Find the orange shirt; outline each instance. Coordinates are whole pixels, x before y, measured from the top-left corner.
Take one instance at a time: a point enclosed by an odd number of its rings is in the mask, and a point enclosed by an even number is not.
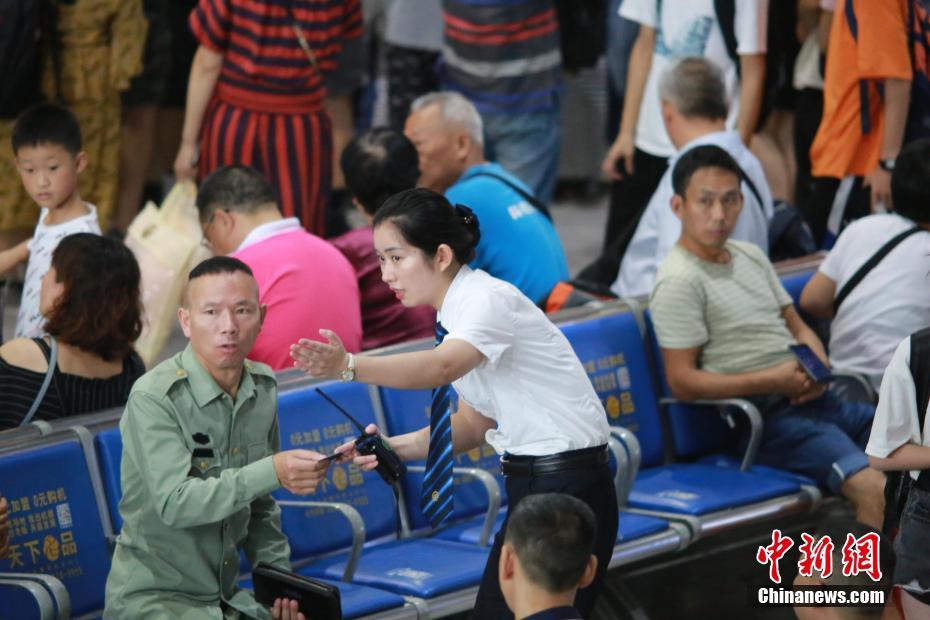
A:
[[[852,0],[858,24],[858,41],[854,40],[845,13],[845,0],[837,0],[830,35],[825,74],[823,118],[810,151],[813,176],[841,178],[848,175],[865,176],[877,166],[884,124],[882,101],[875,84],[887,78],[911,80],[912,73],[907,34],[907,0]],[[867,135],[862,133],[860,110],[860,79],[869,79],[869,111],[871,130]]]

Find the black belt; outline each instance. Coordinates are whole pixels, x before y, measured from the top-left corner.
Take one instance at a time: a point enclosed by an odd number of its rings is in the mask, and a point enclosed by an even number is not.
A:
[[[597,447],[568,451],[552,455],[542,456],[529,456],[506,454],[501,458],[501,470],[504,476],[537,476],[575,470],[595,468],[607,464],[609,460],[607,446],[603,445]]]

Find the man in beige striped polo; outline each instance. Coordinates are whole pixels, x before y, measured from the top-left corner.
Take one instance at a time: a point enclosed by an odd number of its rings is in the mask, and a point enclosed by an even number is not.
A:
[[[686,400],[744,397],[754,402],[764,416],[764,430],[758,454],[758,463],[785,468],[807,476],[848,498],[855,507],[857,519],[880,529],[882,523],[884,474],[870,468],[863,450],[869,436],[874,409],[871,405],[842,401],[822,383],[813,382],[787,347],[805,343],[825,364],[829,364],[821,341],[799,316],[767,257],[755,245],[728,239],[743,205],[740,168],[729,154],[717,146],[707,145],[692,149],[679,159],[672,174],[674,194],[670,206],[682,223],[682,235],[660,268],[650,304],[672,394]]]

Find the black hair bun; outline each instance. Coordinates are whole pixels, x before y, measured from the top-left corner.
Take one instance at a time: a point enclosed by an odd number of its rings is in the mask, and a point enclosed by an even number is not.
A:
[[[453,208],[455,213],[461,220],[464,225],[472,234],[473,239],[472,243],[472,247],[476,247],[480,240],[480,224],[477,216],[470,207],[460,204],[456,204]]]

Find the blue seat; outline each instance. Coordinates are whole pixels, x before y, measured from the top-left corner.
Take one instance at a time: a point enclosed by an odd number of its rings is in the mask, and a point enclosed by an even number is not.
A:
[[[799,302],[802,291],[812,276],[816,273],[816,269],[803,271],[786,275],[780,278],[781,282],[785,289],[791,297],[796,307],[799,307]]]
[[[119,510],[119,503],[121,499],[121,464],[122,444],[121,435],[118,427],[112,427],[99,432],[95,438],[95,445],[109,511],[114,530],[118,532],[121,528],[122,520]]]
[[[647,348],[643,321],[631,311],[616,310],[595,318],[567,324],[561,327],[580,358],[605,406],[610,423],[623,426],[634,434],[639,444],[641,469],[632,487],[628,502],[629,509],[654,512],[688,522],[697,537],[723,525],[714,513],[744,508],[746,519],[756,518],[760,511],[748,509],[763,503],[776,502],[763,512],[794,511],[809,498],[796,482],[776,477],[726,469],[701,463],[666,464],[672,455],[692,458],[718,450],[734,441],[735,435],[714,411],[709,415],[706,410],[696,413],[692,406],[669,411],[665,420],[659,407],[657,384],[660,380],[651,364],[655,358]]]
[[[51,620],[56,617],[54,603],[49,593],[38,583],[7,578],[0,574],[0,618],[16,618],[20,620]]]
[[[282,504],[282,525],[291,542],[293,565],[300,574],[352,582],[427,600],[440,596],[460,596],[458,609],[467,609],[471,604],[486,563],[487,549],[448,541],[429,539],[395,539],[399,524],[392,491],[375,472],[362,472],[353,465],[332,465],[323,484],[310,496],[298,498],[282,490],[274,494]],[[341,443],[356,436],[358,431],[338,412],[309,386],[284,392],[279,398],[279,421],[283,449],[304,448],[328,453]],[[356,383],[333,383],[323,386],[326,393],[348,410],[365,426],[376,421],[368,388]],[[359,556],[346,549],[353,540],[353,532],[345,515],[354,513],[364,524],[364,538],[367,543]],[[319,502],[312,505],[291,505],[304,500]],[[342,504],[337,510],[331,503]]]
[[[415,539],[388,542],[365,549],[353,579],[357,583],[389,590],[400,594],[430,599],[453,592],[475,588],[479,584],[484,571],[488,553],[486,549],[454,542],[434,539]],[[339,580],[345,570],[347,557],[343,554],[320,560],[301,570],[302,574]]]
[[[478,480],[473,477],[458,475],[454,478],[454,495],[453,526],[436,534],[438,538],[478,544],[489,502],[489,490]],[[381,388],[379,392],[388,434],[393,435],[415,431],[429,424],[431,390],[406,390]],[[459,472],[466,468],[473,468],[486,472],[496,480],[501,498],[501,505],[506,505],[506,494],[504,478],[501,473],[499,457],[492,447],[486,445],[456,456],[454,466]],[[429,529],[430,525],[423,515],[419,505],[420,490],[424,473],[410,470],[403,480],[403,495],[411,530]],[[423,465],[424,461],[411,463],[414,467]],[[498,530],[493,528],[492,536]]]
[[[663,532],[669,528],[669,522],[665,519],[659,518],[652,516],[626,512],[622,512],[620,516],[617,537],[618,544],[639,539],[644,537]]]
[[[99,611],[104,604],[104,588],[110,565],[110,551],[107,538],[109,521],[102,499],[102,489],[95,491],[94,480],[80,440],[64,437],[51,442],[0,454],[0,479],[11,509],[11,555],[0,562],[0,572],[42,573],[55,576],[63,582],[70,596],[72,613],[78,615]],[[98,504],[98,491],[102,500]]]

